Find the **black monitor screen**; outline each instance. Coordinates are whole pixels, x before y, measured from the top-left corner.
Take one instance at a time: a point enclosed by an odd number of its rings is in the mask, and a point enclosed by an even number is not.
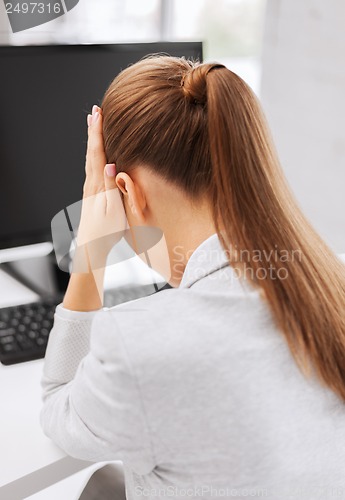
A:
[[[87,133],[86,118],[93,104],[99,104],[107,87],[120,71],[148,54],[161,53],[202,60],[202,44],[198,42],[163,43],[147,44],[87,45],[0,47],[0,248],[29,244],[50,240],[50,223],[54,215],[65,207],[81,199],[83,183]]]

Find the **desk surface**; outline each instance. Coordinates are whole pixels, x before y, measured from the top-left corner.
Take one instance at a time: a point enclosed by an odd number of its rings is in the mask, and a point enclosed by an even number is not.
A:
[[[9,366],[0,365],[1,435],[0,460],[0,487],[60,459],[67,456],[45,436],[40,428],[39,417],[41,402],[40,382],[43,364],[41,360]]]
[[[0,365],[0,437],[1,441],[0,452],[0,498],[21,499],[40,490],[89,465],[90,463],[71,459],[49,439],[44,435],[39,422],[39,416],[42,405],[40,381],[42,376],[43,360],[28,362],[10,366]],[[35,294],[4,273],[0,270],[0,307],[33,301],[37,298]]]
[[[39,415],[42,404],[41,399],[40,382],[43,365],[43,359],[31,362],[8,366],[0,365],[0,425],[1,444],[0,451],[0,487],[64,457],[66,455],[44,435],[39,425]],[[33,301],[38,298],[34,293],[0,270],[0,307]]]

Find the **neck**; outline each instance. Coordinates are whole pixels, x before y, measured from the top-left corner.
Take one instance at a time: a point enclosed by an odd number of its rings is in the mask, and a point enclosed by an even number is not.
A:
[[[161,229],[164,236],[159,244],[152,248],[149,253],[152,265],[173,287],[178,287],[181,281],[187,263],[192,254],[200,244],[216,232],[213,221],[212,212],[209,200],[205,197],[194,201],[179,188],[173,184],[165,182],[162,178],[152,173],[149,169],[137,168],[131,173],[137,184],[141,184],[145,197],[146,204],[143,214],[147,225]]]
[[[207,206],[201,206],[196,209],[188,211],[184,210],[182,215],[181,211],[175,215],[173,224],[169,223],[164,231],[166,244],[168,249],[170,265],[170,275],[169,284],[174,287],[178,287],[181,281],[186,265],[192,254],[196,250],[200,244],[216,232],[211,215]]]

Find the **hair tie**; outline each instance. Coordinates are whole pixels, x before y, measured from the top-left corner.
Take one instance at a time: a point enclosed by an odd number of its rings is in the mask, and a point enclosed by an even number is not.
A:
[[[225,66],[221,64],[215,63],[209,64],[202,64],[195,66],[189,71],[182,75],[181,82],[181,86],[183,90],[185,96],[190,102],[194,104],[205,105],[207,101],[207,82],[206,78],[210,71],[216,69],[225,68]]]

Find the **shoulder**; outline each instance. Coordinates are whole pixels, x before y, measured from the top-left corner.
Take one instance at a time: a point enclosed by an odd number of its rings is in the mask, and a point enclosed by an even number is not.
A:
[[[124,321],[129,327],[140,326],[144,326],[146,322],[153,322],[166,321],[169,316],[174,316],[176,320],[176,310],[182,311],[187,310],[189,305],[193,302],[193,297],[189,289],[172,288],[163,290],[157,293],[121,304],[98,312],[95,317],[95,322],[100,322],[107,323],[109,326],[123,323]]]
[[[195,337],[198,323],[201,319],[200,305],[199,301],[189,289],[180,289],[176,288],[166,290],[98,312],[94,317],[91,334],[91,349],[101,350],[104,357],[110,360],[118,356],[121,351],[121,356],[138,363],[157,363],[159,358],[172,357],[178,356],[181,351],[188,342],[193,343],[192,337]],[[186,330],[190,331],[188,337],[184,336]]]
[[[198,356],[198,347],[202,344],[199,340],[213,345],[216,339],[227,331],[247,330],[255,323],[262,324],[264,319],[270,320],[265,307],[257,293],[245,294],[236,293],[232,294],[223,290],[212,290],[204,286],[200,288],[196,287],[188,288],[175,288],[164,290],[154,294],[98,312],[94,319],[91,337],[91,345],[95,343],[110,354],[121,347],[130,358],[134,358],[138,361],[157,363],[159,358],[173,361],[177,359],[183,359],[193,351]]]
[[[101,330],[106,335],[111,336],[115,331],[119,334],[123,334],[127,336],[135,335],[135,332],[144,332],[148,334],[154,330],[154,326],[158,327],[160,325],[169,323],[169,319],[174,318],[175,322],[188,307],[187,305],[190,300],[185,290],[175,289],[173,288],[160,291],[151,295],[127,302],[108,309],[100,311],[94,316],[93,323],[93,330]]]

